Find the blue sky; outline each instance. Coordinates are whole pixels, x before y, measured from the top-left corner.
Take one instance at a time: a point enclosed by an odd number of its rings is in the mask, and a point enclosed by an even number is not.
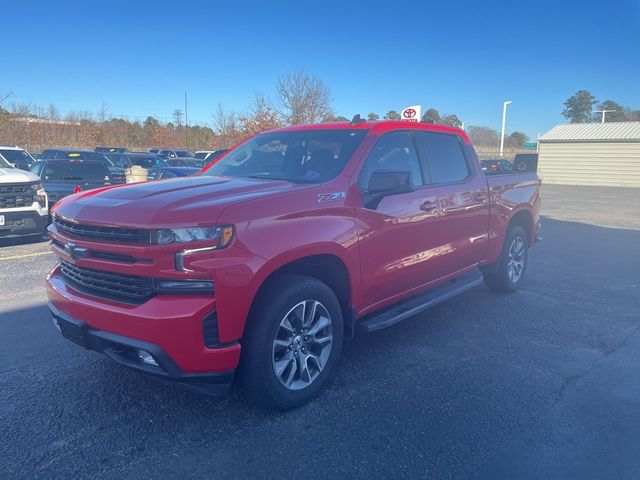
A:
[[[78,110],[98,111],[104,102],[109,113],[134,118],[152,115],[167,121],[175,108],[182,108],[184,91],[188,91],[190,122],[210,123],[218,102],[238,112],[246,108],[256,90],[271,95],[278,75],[301,68],[323,80],[332,91],[336,113],[349,117],[355,113],[384,112],[417,103],[453,114],[476,125],[500,127],[502,101],[511,99],[507,130],[523,130],[532,138],[564,120],[561,115],[564,100],[580,88],[590,90],[599,100],[610,99],[640,110],[640,2],[633,0],[612,1],[498,2],[360,1],[354,2],[326,0],[310,3],[299,1],[225,2],[57,1],[2,0],[2,24],[0,92],[14,92],[13,101],[57,106],[61,111]]]

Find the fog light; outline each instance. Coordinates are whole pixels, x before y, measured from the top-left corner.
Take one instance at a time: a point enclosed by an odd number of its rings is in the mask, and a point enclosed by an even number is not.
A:
[[[158,366],[158,364],[152,355],[148,352],[144,350],[140,349],[138,350],[137,351],[137,355],[140,360],[144,363],[155,366]]]

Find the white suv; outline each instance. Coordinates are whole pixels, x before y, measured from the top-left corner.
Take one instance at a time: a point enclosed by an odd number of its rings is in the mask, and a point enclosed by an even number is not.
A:
[[[0,149],[0,238],[30,235],[43,235],[48,221],[48,200],[46,192],[42,188],[41,179],[33,173],[15,168],[5,157],[2,152],[9,149],[14,152],[23,150],[16,147],[2,147]]]

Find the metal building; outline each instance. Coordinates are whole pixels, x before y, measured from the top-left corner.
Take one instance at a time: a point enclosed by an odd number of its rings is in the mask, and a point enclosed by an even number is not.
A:
[[[544,183],[554,184],[640,187],[640,122],[612,122],[604,123],[565,124],[556,126],[539,138],[538,153],[538,174]]]

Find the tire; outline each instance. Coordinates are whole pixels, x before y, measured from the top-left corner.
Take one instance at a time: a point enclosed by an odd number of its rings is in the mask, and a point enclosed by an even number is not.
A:
[[[528,240],[524,229],[520,226],[511,226],[507,233],[503,247],[498,260],[497,270],[492,272],[486,272],[483,274],[486,285],[492,290],[498,292],[515,292],[523,283],[528,263]]]
[[[301,406],[319,395],[333,376],[341,353],[344,333],[342,311],[335,294],[327,285],[316,279],[302,275],[286,274],[276,278],[260,292],[252,308],[243,339],[238,382],[242,394],[254,403],[262,407],[280,410],[287,410]],[[304,313],[307,324],[306,328],[299,322]],[[316,314],[311,318],[311,311]]]

